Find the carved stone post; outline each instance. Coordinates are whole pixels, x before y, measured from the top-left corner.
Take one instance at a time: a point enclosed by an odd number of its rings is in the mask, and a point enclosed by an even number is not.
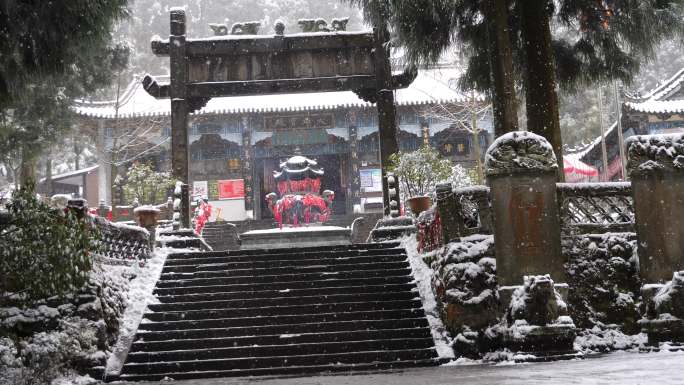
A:
[[[349,177],[350,183],[349,194],[347,199],[348,205],[348,213],[352,213],[355,206],[360,207],[360,177],[359,170],[360,162],[358,156],[358,128],[357,130],[355,115],[350,114],[350,126],[348,127],[350,156],[349,169]]]
[[[462,221],[460,215],[461,210],[459,201],[453,198],[453,190],[451,182],[436,185],[437,210],[440,216],[442,231],[443,243],[447,244],[459,238],[461,233]]]
[[[625,145],[628,152],[628,160],[627,167],[631,177],[635,214],[635,220],[638,242],[639,265],[641,277],[645,283],[661,283],[672,279],[673,271],[684,270],[684,134],[673,135],[635,136],[628,138]]]
[[[387,172],[390,156],[398,152],[396,117],[396,107],[394,103],[394,97],[392,83],[392,77],[388,51],[386,45],[389,40],[389,34],[386,27],[383,25],[375,27],[375,46],[374,55],[376,78],[377,98],[376,105],[378,112],[378,121],[380,148],[380,152],[382,175],[383,181],[388,177]],[[383,183],[383,202],[385,215],[390,215],[394,209],[390,207],[391,198],[387,189],[387,185]]]
[[[105,204],[105,200],[103,199],[101,199],[99,203],[98,210],[98,216],[107,219],[109,210],[109,207]]]
[[[86,200],[78,198],[79,199],[69,199],[67,202],[66,208],[76,216],[79,220],[83,220],[86,216],[88,212],[88,205]]]
[[[149,244],[150,250],[154,250],[155,243],[156,239],[156,228],[160,211],[159,209],[153,206],[139,206],[134,211],[134,216],[139,226],[145,228],[149,233]]]
[[[250,124],[250,120],[248,116],[244,116],[242,119],[242,169],[245,197],[244,195],[245,209],[248,213],[249,219],[256,219],[255,204],[254,200],[255,196],[253,189],[252,177],[254,165],[252,153],[251,136],[252,132]],[[262,202],[257,202],[260,206]]]
[[[181,8],[173,8],[170,12],[170,35],[169,39],[170,75],[171,117],[172,134],[171,142],[173,176],[185,184],[189,183],[188,158],[188,120],[189,106],[187,98],[188,65],[186,55],[186,20],[185,11]],[[180,213],[180,220],[182,228],[188,228],[190,224],[189,204]]]
[[[560,231],[556,191],[556,173],[558,167],[554,153],[549,143],[543,137],[527,132],[517,131],[501,136],[488,148],[485,165],[487,181],[491,188],[491,204],[494,222],[493,227],[494,233],[498,283],[502,286],[521,285],[524,276],[549,274],[555,282],[566,282],[564,270],[564,259],[561,252]]]
[[[400,216],[400,199],[399,184],[398,177],[392,173],[386,173],[386,175],[383,179],[383,190],[387,193],[388,197],[388,203],[386,209],[389,208],[389,211],[386,210],[386,215],[394,218]]]

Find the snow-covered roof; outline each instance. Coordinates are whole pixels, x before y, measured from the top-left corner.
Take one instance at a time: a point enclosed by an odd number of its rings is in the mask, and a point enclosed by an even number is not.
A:
[[[327,92],[291,94],[225,97],[213,98],[194,115],[213,114],[228,114],[252,112],[274,112],[312,110],[324,110],[354,107],[369,107],[374,105],[361,99],[351,91]],[[401,105],[417,105],[460,102],[467,100],[468,96],[449,87],[452,73],[444,69],[420,70],[411,86],[396,91],[396,104]],[[136,78],[127,87],[120,98],[118,117],[123,118],[150,116],[169,116],[171,108],[169,99],[157,99],[148,94],[142,86],[140,79]],[[112,118],[117,114],[115,101],[92,102],[80,100],[73,106],[75,112],[83,116],[102,118]],[[159,82],[168,82],[168,76],[155,77]],[[484,100],[483,95],[477,94],[478,100]]]
[[[626,103],[627,108],[632,111],[642,112],[652,114],[677,114],[684,113],[684,99],[680,100],[650,100],[639,103],[634,103],[630,102]]]
[[[636,101],[624,103],[625,108],[629,111],[641,112],[651,114],[680,114],[684,113],[684,98],[680,92],[684,86],[684,68],[657,87],[647,93]],[[597,136],[592,142],[582,149],[572,153],[579,159],[584,159],[586,155],[599,146],[601,142],[601,136]],[[606,137],[616,135],[617,122],[615,122],[605,132]]]
[[[649,92],[643,97],[636,101],[624,103],[628,110],[653,114],[671,114],[684,113],[684,94],[678,92],[684,87],[684,67],[673,76],[662,84]]]
[[[70,178],[90,173],[92,171],[98,169],[99,165],[95,165],[90,167],[58,174],[52,175],[51,178],[52,181],[58,181],[62,183],[71,184],[70,182],[73,182],[77,184],[80,183],[80,179],[72,181],[68,179]],[[46,178],[42,178],[39,182],[42,183],[46,181]]]

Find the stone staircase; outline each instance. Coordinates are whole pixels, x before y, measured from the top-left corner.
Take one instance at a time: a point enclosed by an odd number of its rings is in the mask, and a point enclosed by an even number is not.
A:
[[[357,244],[338,246],[243,251],[179,253],[169,256],[155,291],[160,303],[151,305],[141,324],[122,371],[119,380],[150,380],[245,376],[297,375],[358,370],[367,371],[439,364],[433,341],[411,273],[405,252],[395,244]]]

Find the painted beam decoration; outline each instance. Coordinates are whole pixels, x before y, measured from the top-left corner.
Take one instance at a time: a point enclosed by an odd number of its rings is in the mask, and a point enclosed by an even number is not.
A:
[[[282,23],[276,22],[274,35],[255,35],[261,25],[253,22],[235,24],[229,29],[226,25],[210,24],[216,36],[196,39],[185,39],[185,54],[188,66],[187,77],[187,94],[192,98],[197,98],[265,94],[337,91],[355,91],[361,94],[374,94],[375,87],[376,65],[373,57],[374,37],[373,32],[346,32],[346,19],[333,19],[330,25],[323,19],[304,19],[299,21],[304,33],[285,35]],[[146,91],[158,98],[170,97],[169,85],[159,83],[148,74],[143,81]],[[170,40],[153,37],[151,44],[153,52],[159,56],[169,56],[172,52]],[[405,74],[396,76],[394,89],[406,87],[413,79],[407,80]]]

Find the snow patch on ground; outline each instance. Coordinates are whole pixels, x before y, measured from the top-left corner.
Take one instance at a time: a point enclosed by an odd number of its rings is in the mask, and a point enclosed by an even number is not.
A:
[[[185,250],[168,248],[157,248],[145,266],[141,268],[134,264],[135,273],[135,278],[130,282],[128,295],[129,299],[122,321],[118,339],[107,362],[106,374],[119,374],[139,326],[143,320],[143,315],[147,309],[147,305],[151,303],[159,303],[152,293],[154,288],[159,278],[168,254],[172,252],[182,252]]]
[[[406,250],[422,303],[431,331],[439,358],[454,359],[455,357],[449,335],[440,317],[438,308],[434,293],[432,290],[431,282],[433,271],[423,260],[423,256],[417,252],[418,243],[415,234],[402,238],[401,244]]]
[[[67,376],[58,378],[52,381],[50,385],[89,385],[96,384],[98,381],[87,375],[83,376],[75,374],[72,374]]]
[[[245,235],[264,234],[280,233],[297,232],[303,232],[326,231],[331,231],[348,230],[348,228],[344,228],[336,226],[304,226],[300,227],[284,227],[281,229],[278,228],[261,230],[254,230],[244,233]]]
[[[616,350],[637,350],[646,346],[648,339],[647,335],[644,333],[633,335],[626,335],[617,328],[610,328],[595,326],[594,328],[581,330],[578,334],[574,342],[574,349],[585,354],[593,354]]]

